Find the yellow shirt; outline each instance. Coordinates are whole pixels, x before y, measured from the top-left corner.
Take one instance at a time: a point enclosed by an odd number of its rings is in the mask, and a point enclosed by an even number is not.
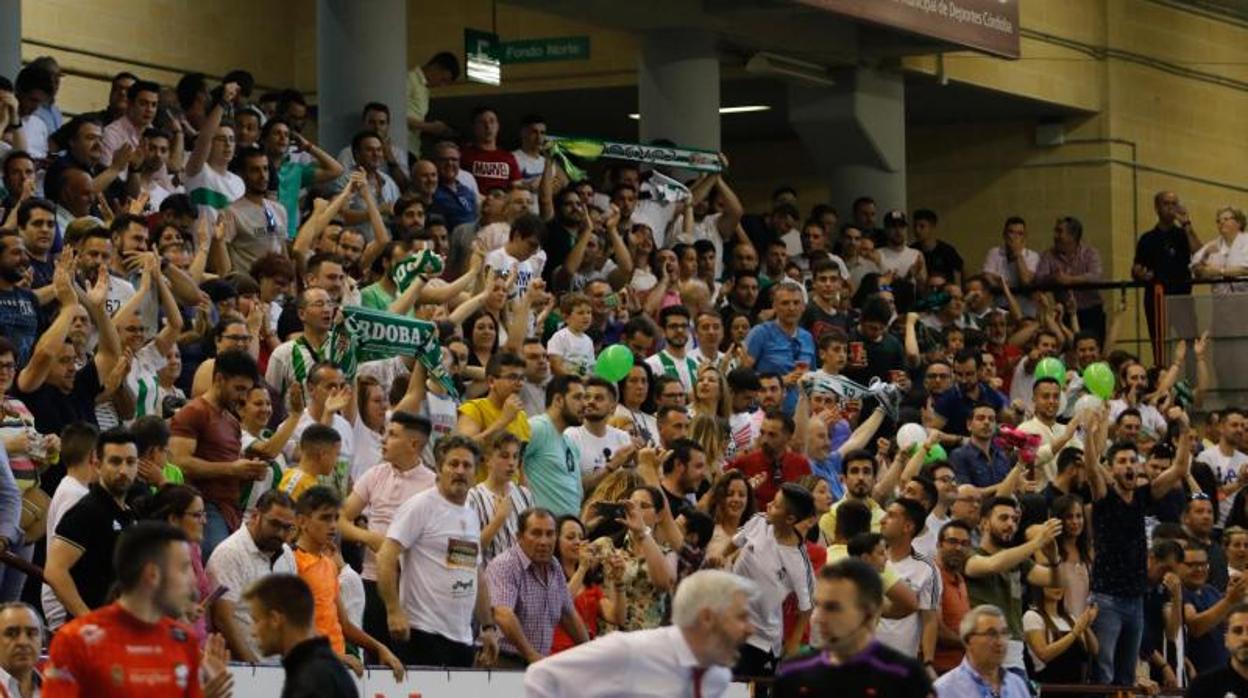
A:
[[[278,489],[284,492],[296,501],[309,489],[319,484],[317,476],[308,473],[296,467],[288,469],[283,475],[279,483]]]
[[[845,500],[844,498],[832,505],[829,511],[820,518],[819,526],[827,540],[835,540],[836,518],[836,513],[839,506]],[[882,507],[872,498],[868,497],[865,501],[871,512],[871,531],[878,533],[885,513]]]
[[[502,409],[494,405],[487,396],[466,402],[459,407],[460,414],[468,416],[478,423],[482,431],[487,429],[502,415]],[[513,434],[523,442],[528,443],[531,439],[531,433],[528,421],[528,416],[524,409],[520,411],[507,426],[507,431]]]
[[[409,72],[407,80],[407,115],[414,117],[421,121],[425,121],[429,110],[430,90],[425,76],[421,67],[417,66]],[[421,151],[421,131],[409,128],[409,136],[408,149],[419,157]]]

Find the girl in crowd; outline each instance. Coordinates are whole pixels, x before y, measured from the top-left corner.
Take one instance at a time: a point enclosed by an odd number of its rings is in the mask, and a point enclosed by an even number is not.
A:
[[[755,501],[752,484],[740,470],[731,470],[720,476],[715,482],[704,501],[706,511],[716,523],[711,541],[707,547],[707,566],[727,566],[730,561],[723,558],[723,554],[739,527],[755,514]]]
[[[1095,658],[1099,647],[1097,637],[1090,627],[1098,614],[1095,606],[1090,606],[1076,616],[1069,613],[1063,601],[1065,587],[1036,587],[1033,592],[1034,604],[1024,615],[1022,620],[1031,668],[1028,674],[1039,683],[1082,684],[1088,679],[1089,660]]]
[[[631,419],[636,431],[636,436],[646,445],[657,445],[659,437],[658,425],[654,415],[654,405],[652,395],[654,383],[652,373],[642,357],[635,357],[633,365],[628,374],[616,385],[621,398],[614,414]]]
[[[203,539],[204,526],[206,518],[204,501],[195,488],[185,485],[165,485],[148,501],[146,518],[165,522],[181,530],[186,534],[192,569],[194,573],[197,600],[202,601],[208,598],[212,591],[211,583],[203,567],[200,545]],[[206,639],[207,633],[203,605],[197,603],[188,607],[187,615],[181,619],[191,625],[201,643]]]
[[[1090,544],[1090,535],[1085,526],[1084,503],[1078,495],[1068,494],[1056,498],[1051,505],[1051,514],[1062,521],[1063,527],[1061,536],[1058,540],[1063,594],[1062,600],[1064,611],[1072,617],[1079,617],[1087,607],[1090,593],[1090,574],[1092,562]]]
[[[625,565],[623,554],[613,549],[608,539],[601,539],[591,544],[585,537],[585,527],[576,516],[566,515],[559,518],[556,523],[557,537],[555,555],[568,581],[568,589],[578,613],[581,617],[591,639],[599,635],[599,619],[615,626],[623,625],[625,604],[620,581]],[[551,649],[551,655],[574,646],[572,639],[561,626],[556,627]]]

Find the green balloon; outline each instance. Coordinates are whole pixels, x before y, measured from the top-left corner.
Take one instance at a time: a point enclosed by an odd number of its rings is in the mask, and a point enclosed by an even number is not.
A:
[[[604,349],[597,358],[593,372],[598,376],[614,383],[619,381],[626,377],[634,364],[633,352],[626,346],[622,344],[615,344]]]
[[[925,464],[940,460],[947,460],[947,452],[941,444],[937,443],[930,448],[925,459]]]
[[[1104,362],[1096,362],[1085,368],[1082,376],[1084,383],[1091,393],[1102,399],[1108,399],[1112,396],[1115,384],[1114,375],[1108,363]]]
[[[1059,385],[1064,386],[1066,377],[1066,371],[1065,367],[1060,359],[1053,357],[1045,357],[1039,361],[1034,371],[1034,375],[1035,379],[1046,378],[1051,378],[1058,381]]]

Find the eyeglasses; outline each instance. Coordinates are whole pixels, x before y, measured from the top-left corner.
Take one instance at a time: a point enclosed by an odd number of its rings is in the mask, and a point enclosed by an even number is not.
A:
[[[1188,501],[1210,501],[1210,496],[1202,492],[1192,493],[1188,498]]]
[[[16,370],[16,366],[15,362],[9,361],[4,362],[0,362],[0,371],[12,371]]]
[[[1010,636],[1008,630],[1003,631],[1001,630],[994,629],[992,630],[977,632],[972,632],[967,635],[970,637],[980,636],[988,638],[991,641],[1009,640]]]

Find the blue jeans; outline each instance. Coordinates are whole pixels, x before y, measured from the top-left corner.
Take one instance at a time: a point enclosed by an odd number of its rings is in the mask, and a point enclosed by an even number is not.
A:
[[[1093,592],[1089,603],[1097,606],[1099,610],[1093,629],[1100,645],[1094,668],[1094,682],[1124,686],[1135,685],[1136,669],[1144,624],[1143,598],[1116,596]]]
[[[0,602],[8,602],[20,600],[22,590],[27,578],[26,574],[15,567],[0,565]],[[35,543],[26,543],[10,549],[14,555],[23,559],[27,562],[32,562]]]
[[[201,546],[204,564],[206,564],[214,549],[233,532],[229,527],[215,504],[206,502],[205,507],[206,518]]]

